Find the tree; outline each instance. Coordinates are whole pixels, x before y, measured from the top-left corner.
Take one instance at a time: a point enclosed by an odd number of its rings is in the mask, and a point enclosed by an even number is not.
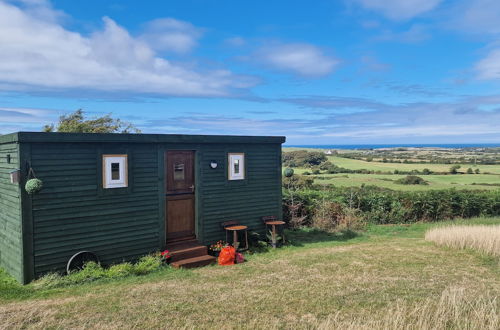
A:
[[[480,174],[480,169],[478,168],[475,169],[475,174]]]
[[[428,184],[425,180],[418,176],[413,175],[409,175],[404,178],[399,179],[395,181],[394,182],[398,184],[413,185],[426,185]]]
[[[458,173],[458,169],[462,168],[461,167],[460,165],[452,165],[454,166],[450,167],[450,171],[448,171],[452,174],[456,174]]]
[[[141,133],[141,131],[132,124],[118,119],[112,118],[110,114],[100,117],[92,119],[85,119],[83,110],[79,109],[73,113],[60,116],[59,121],[56,126],[55,124],[45,125],[43,129],[44,132],[63,132],[86,133]]]
[[[467,174],[473,174],[473,169],[472,168],[468,168],[467,170]]]

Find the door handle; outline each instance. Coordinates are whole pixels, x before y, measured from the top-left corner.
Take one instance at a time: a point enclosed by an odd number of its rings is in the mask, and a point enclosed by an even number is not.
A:
[[[190,188],[193,193],[194,191],[195,186],[193,185],[192,185],[188,188]]]

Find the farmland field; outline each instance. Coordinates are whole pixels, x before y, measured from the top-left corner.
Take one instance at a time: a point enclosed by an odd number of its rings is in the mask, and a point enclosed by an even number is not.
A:
[[[0,271],[0,329],[28,328],[56,328],[172,328],[273,329],[290,328],[397,329],[401,328],[414,329],[430,328],[497,329],[500,325],[500,272],[498,258],[469,250],[457,250],[438,246],[424,240],[424,233],[438,224],[421,223],[412,225],[372,226],[355,234],[346,232],[334,234],[308,229],[287,232],[293,245],[272,251],[251,256],[245,264],[226,267],[213,266],[194,270],[179,270],[167,269],[148,275],[51,289],[31,285],[23,287],[14,283],[9,277]],[[500,224],[500,218],[458,220],[458,224]]]
[[[446,189],[489,190],[500,189],[500,164],[489,165],[481,164],[450,164],[428,163],[409,163],[383,162],[379,159],[368,161],[361,159],[355,159],[328,155],[328,161],[341,168],[352,170],[366,170],[376,172],[367,174],[357,173],[337,173],[331,174],[326,171],[320,171],[320,173],[312,174],[314,168],[298,167],[294,168],[296,174],[310,174],[309,178],[314,179],[314,184],[325,185],[332,185],[344,187],[358,187],[364,185],[372,185],[395,190],[401,190],[420,191],[434,189]],[[410,172],[416,170],[421,172],[426,169],[435,173],[430,175],[417,174],[429,184],[425,185],[411,185],[397,184],[396,180],[404,178],[408,174],[389,174],[398,171]],[[448,174],[452,165],[460,166],[457,174]],[[477,169],[480,174],[466,174],[470,167],[474,173]],[[298,148],[284,148],[284,152],[299,150]],[[456,159],[461,153],[455,152],[450,159]],[[420,150],[419,155],[421,161],[426,154]],[[299,149],[310,151],[324,151],[319,149]],[[343,150],[339,154],[353,152]]]
[[[409,171],[414,170],[418,170],[420,171],[426,168],[436,172],[447,172],[452,164],[416,164],[394,163],[370,162],[354,159],[350,159],[341,157],[329,156],[328,159],[335,164],[342,167],[353,169],[362,169],[386,171],[403,170]],[[470,167],[473,169],[479,168],[482,174],[486,172],[500,175],[500,165],[482,165],[460,164],[462,169],[466,169]]]

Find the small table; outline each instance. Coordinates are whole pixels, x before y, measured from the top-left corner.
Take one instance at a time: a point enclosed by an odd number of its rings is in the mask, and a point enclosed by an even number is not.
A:
[[[278,220],[274,220],[272,221],[266,221],[265,223],[267,227],[268,225],[272,226],[272,236],[271,234],[272,240],[272,244],[273,248],[276,248],[277,242],[277,237],[276,226],[283,225],[286,223],[283,221]],[[284,233],[282,236],[282,241],[284,241]]]
[[[248,235],[247,231],[248,227],[243,225],[233,225],[231,226],[224,227],[225,231],[226,229],[226,242],[228,242],[228,234],[231,230],[233,233],[233,245],[236,250],[238,250],[239,246],[238,235],[238,231],[243,231],[244,229],[245,235],[245,241],[246,245],[244,250],[248,250]]]

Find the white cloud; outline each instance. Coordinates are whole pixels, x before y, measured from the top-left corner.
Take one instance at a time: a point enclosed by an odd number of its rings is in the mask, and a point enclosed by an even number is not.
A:
[[[500,1],[496,0],[462,0],[459,4],[455,6],[451,12],[452,17],[449,24],[452,28],[459,29],[468,33],[479,33],[500,34]]]
[[[394,20],[407,20],[436,8],[442,0],[353,0],[366,9],[382,13],[385,16]]]
[[[110,18],[104,17],[104,28],[88,37],[66,29],[53,20],[41,18],[26,10],[0,1],[0,90],[37,91],[48,91],[73,89],[141,94],[145,93],[178,96],[221,96],[228,95],[232,88],[241,88],[249,86],[254,82],[237,76],[226,70],[201,71],[173,63],[157,55],[154,49],[145,41],[132,36]],[[177,24],[179,28],[187,26],[185,22],[169,21],[171,27]],[[177,50],[187,49],[188,45],[178,43]],[[51,7],[43,7],[49,12]]]
[[[384,72],[390,70],[391,66],[391,65],[384,63],[380,62],[376,57],[370,55],[366,55],[361,57],[361,63],[364,68],[370,71],[379,72]]]
[[[197,40],[202,36],[202,29],[196,27],[190,23],[170,18],[164,18],[151,21],[146,24],[144,32],[139,38],[147,43],[154,49],[160,51],[183,53],[190,52],[197,44]]]
[[[253,58],[258,61],[271,68],[292,73],[310,77],[317,77],[324,76],[332,72],[339,62],[336,58],[325,54],[323,50],[313,45],[302,43],[292,43],[288,44],[279,44],[264,46],[257,51]]]
[[[238,47],[242,46],[246,44],[246,40],[244,38],[237,36],[235,37],[233,37],[225,39],[224,43],[230,46],[237,47]]]
[[[477,74],[477,78],[485,80],[500,80],[500,49],[495,49],[488,54],[485,58],[478,62],[475,66],[475,70]]]
[[[408,30],[399,32],[395,32],[388,30],[384,31],[381,35],[379,35],[376,39],[384,41],[395,41],[407,43],[418,43],[426,40],[430,38],[431,36],[426,26],[419,24],[413,24]]]

